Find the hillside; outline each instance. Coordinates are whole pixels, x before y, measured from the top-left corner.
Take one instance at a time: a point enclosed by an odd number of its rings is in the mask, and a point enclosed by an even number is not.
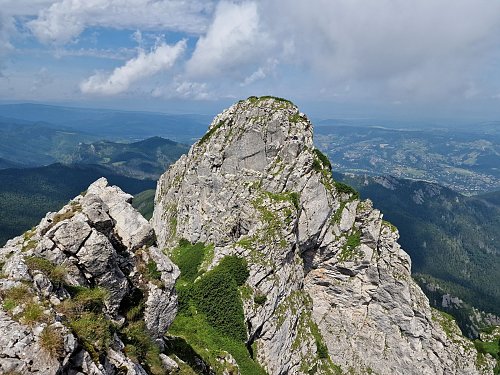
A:
[[[18,168],[23,166],[22,165],[18,163],[16,163],[6,159],[0,158],[0,169],[14,168]]]
[[[88,144],[80,144],[74,153],[68,156],[70,162],[81,164],[99,164],[105,166],[119,174],[131,177],[138,178],[157,179],[169,165],[176,161],[180,156],[188,151],[188,146],[159,137],[153,137],[144,140],[132,143],[119,143],[108,141],[101,141]]]
[[[70,199],[86,189],[88,185],[104,175],[111,183],[119,185],[128,193],[135,194],[147,189],[156,187],[156,182],[151,180],[139,180],[119,175],[105,167],[94,165],[77,165],[69,166],[58,164],[54,164],[44,167],[20,169],[10,169],[0,170],[0,225],[0,244],[4,244],[7,239],[18,235],[34,226],[44,216],[46,212],[58,210]]]
[[[346,125],[342,121],[324,122],[317,129],[316,145],[330,157],[335,172],[374,175],[390,175],[401,178],[431,181],[468,195],[500,190],[500,137],[498,132],[490,132],[486,128],[479,126],[472,130],[451,128],[438,128],[420,129],[418,124],[407,125],[407,129],[390,128],[383,126],[369,126],[361,120]]]
[[[500,191],[495,191],[497,192],[492,192],[480,195],[477,198],[485,201],[498,207],[500,207]]]
[[[386,177],[376,177],[333,174],[336,178],[355,187],[363,198],[370,198],[376,207],[384,211],[384,218],[397,226],[401,235],[400,242],[412,258],[412,273],[432,276],[435,283],[440,281],[445,292],[457,297],[469,304],[485,311],[500,315],[500,243],[500,207],[494,203],[498,193],[493,193],[486,196],[466,197],[447,188],[431,183]]]
[[[155,189],[150,189],[142,192],[134,196],[134,199],[132,203],[133,207],[137,210],[148,220],[150,220],[153,214],[154,208]]]
[[[81,142],[89,142],[94,141],[96,137],[79,131],[59,126],[55,126],[41,122],[31,122],[2,118],[0,118],[0,158],[9,161],[9,163],[0,163],[0,169],[18,166],[38,166],[50,164],[56,162],[69,162],[69,157]]]

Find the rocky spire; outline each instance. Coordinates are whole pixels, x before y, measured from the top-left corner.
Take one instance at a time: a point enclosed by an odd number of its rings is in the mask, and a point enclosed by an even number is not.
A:
[[[430,308],[428,300],[410,276],[410,258],[397,243],[398,233],[367,200],[361,201],[353,190],[332,180],[329,160],[313,147],[311,122],[290,101],[269,97],[252,97],[234,105],[215,118],[205,136],[160,178],[156,194],[156,203],[152,223],[161,247],[172,249],[180,239],[214,245],[214,252],[208,268],[214,268],[225,256],[234,255],[247,259],[250,275],[246,283],[249,291],[243,301],[249,346],[254,348],[254,358],[271,374],[340,373],[345,372],[387,374],[470,374],[491,373],[491,359],[480,362],[485,368],[477,369],[477,353],[472,343],[462,337],[454,322]]]

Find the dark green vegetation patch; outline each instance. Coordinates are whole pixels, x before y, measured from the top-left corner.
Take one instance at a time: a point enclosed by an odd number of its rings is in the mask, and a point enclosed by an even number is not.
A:
[[[319,160],[323,166],[324,167],[329,169],[330,171],[332,168],[331,164],[327,156],[324,154],[318,149],[314,148],[313,151],[315,155]]]
[[[246,331],[242,301],[238,287],[244,284],[249,275],[246,260],[236,256],[225,256],[216,267],[204,273],[200,266],[211,256],[212,248],[201,243],[191,244],[185,240],[181,240],[179,246],[172,251],[172,259],[179,267],[182,273],[176,285],[179,297],[179,312],[168,332],[169,334],[183,338],[185,342],[182,351],[179,344],[171,348],[173,354],[188,362],[193,361],[192,350],[207,363],[216,370],[222,370],[221,365],[217,358],[225,351],[229,352],[236,360],[242,374],[261,374],[265,373],[252,358],[246,346],[247,335]],[[192,351],[185,348],[186,344]],[[189,364],[195,368],[194,363]]]
[[[154,208],[155,189],[148,189],[134,196],[134,198],[132,202],[132,206],[142,214],[145,219],[150,220],[153,214]]]

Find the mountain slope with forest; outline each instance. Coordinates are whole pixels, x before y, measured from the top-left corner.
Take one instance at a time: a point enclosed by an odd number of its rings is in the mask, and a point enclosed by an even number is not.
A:
[[[119,143],[108,141],[101,141],[88,144],[80,144],[74,153],[69,156],[69,162],[83,164],[98,164],[106,166],[117,173],[130,177],[138,178],[157,179],[169,165],[178,160],[180,156],[188,151],[188,146],[159,137],[153,137],[141,141],[130,143]]]

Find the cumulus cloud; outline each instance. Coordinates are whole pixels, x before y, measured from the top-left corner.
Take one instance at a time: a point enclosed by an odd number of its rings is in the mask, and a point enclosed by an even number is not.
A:
[[[244,79],[244,80],[241,84],[241,86],[246,86],[263,79],[267,77],[269,74],[273,72],[278,64],[278,60],[274,58],[275,59],[269,59],[265,65],[260,67],[255,71]]]
[[[11,37],[17,28],[28,28],[39,41],[63,46],[76,39],[84,31],[95,27],[126,30],[142,50],[156,41],[152,36],[164,35],[167,40],[187,38],[196,42],[193,49],[183,44],[181,49],[186,55],[175,71],[176,77],[159,75],[171,67],[166,61],[180,62],[172,51],[163,63],[149,64],[148,59],[160,59],[161,47],[135,55],[134,50],[119,50],[127,47],[95,44],[90,49],[80,38],[79,50],[68,52],[56,50],[57,56],[91,56],[124,59],[129,62],[111,72],[95,74],[81,84],[81,90],[88,93],[113,94],[122,92],[143,79],[158,74],[157,91],[149,83],[141,85],[143,90],[162,97],[202,98],[210,87],[210,97],[241,96],[256,90],[307,98],[354,100],[384,100],[388,103],[410,103],[415,99],[439,102],[453,98],[464,101],[490,99],[500,91],[500,67],[496,62],[500,56],[500,2],[495,0],[379,0],[375,1],[357,0],[289,0],[285,3],[277,0],[0,0],[0,58],[17,46]]]
[[[180,31],[197,34],[206,30],[207,16],[213,7],[212,1],[194,0],[187,1],[179,0],[61,0],[55,2],[49,7],[39,12],[38,17],[28,23],[33,33],[41,42],[48,43],[64,44],[76,37],[88,27],[109,27],[119,29],[166,30]]]
[[[304,80],[339,86],[352,85],[353,89],[348,95],[385,95],[413,97],[443,97],[456,94],[462,97],[470,97],[470,87],[481,73],[481,67],[492,57],[491,52],[500,49],[500,2],[488,0],[423,0],[416,2],[401,0],[380,0],[375,2],[334,0],[288,0],[285,7],[279,0],[257,0],[237,3],[222,1],[217,6],[213,20],[204,36],[199,38],[194,52],[187,64],[187,73],[195,77],[239,80],[244,87],[269,76],[264,61],[275,61],[282,72],[298,69]]]
[[[101,73],[97,73],[81,83],[80,88],[83,93],[92,94],[113,95],[121,93],[127,90],[133,83],[152,76],[160,72],[170,69],[185,50],[187,41],[183,40],[172,46],[163,43],[148,54],[141,50],[138,56],[126,62],[126,64],[116,69],[109,75]]]
[[[274,30],[271,34],[282,43],[287,43],[287,60],[305,67],[324,79],[329,79],[332,83],[341,84],[352,81],[363,82],[365,90],[372,86],[379,90],[393,90],[394,94],[417,95],[447,95],[456,90],[466,90],[470,81],[493,50],[500,48],[500,2],[486,0],[423,0],[416,2],[385,0],[370,2],[359,0],[344,1],[340,0],[314,0],[306,3],[299,0],[290,0],[285,8],[277,0],[262,2],[261,22]],[[278,13],[281,17],[272,17]]]
[[[259,23],[259,17],[257,3],[251,2],[234,3],[225,1],[221,1],[217,6],[213,20],[206,34],[198,39],[194,53],[187,64],[187,70],[190,75],[199,76],[209,76],[231,72],[240,75],[242,70],[248,65],[258,60],[269,48],[270,39]]]

